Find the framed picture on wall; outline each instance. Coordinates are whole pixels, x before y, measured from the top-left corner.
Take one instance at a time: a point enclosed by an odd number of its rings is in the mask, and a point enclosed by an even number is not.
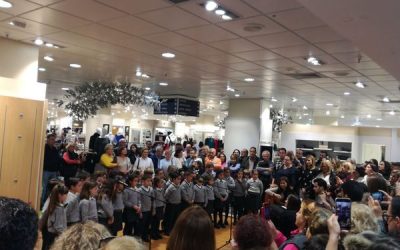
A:
[[[103,124],[103,129],[105,129],[107,133],[108,134],[110,130],[110,125],[108,124]]]

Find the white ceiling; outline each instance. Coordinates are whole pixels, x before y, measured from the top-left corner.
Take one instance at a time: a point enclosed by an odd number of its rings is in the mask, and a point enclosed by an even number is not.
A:
[[[10,0],[15,6],[10,9],[0,9],[0,35],[29,43],[38,37],[66,48],[60,49],[41,47],[39,65],[48,70],[39,73],[39,81],[48,82],[48,98],[53,99],[63,94],[61,87],[73,87],[85,81],[96,80],[129,80],[154,89],[162,95],[179,94],[199,98],[203,109],[208,107],[213,113],[226,110],[229,98],[237,98],[226,92],[227,83],[240,92],[240,98],[276,98],[280,102],[272,103],[276,107],[285,107],[301,113],[304,105],[316,116],[322,116],[329,109],[332,116],[345,115],[340,124],[352,124],[357,116],[361,118],[371,114],[366,123],[379,117],[384,118],[385,125],[397,126],[397,116],[388,115],[390,110],[400,110],[399,105],[378,103],[383,96],[400,100],[399,82],[356,46],[333,29],[295,0],[220,0],[216,2],[240,17],[231,21],[224,21],[200,6],[205,1],[191,0],[177,5],[165,0]],[[324,77],[299,80],[287,75],[295,73],[319,73]],[[312,66],[303,59],[311,54],[325,62],[323,66]],[[148,80],[138,79],[134,74],[137,68],[153,77]],[[247,32],[244,27],[250,24],[260,24],[264,28],[256,32]],[[27,23],[25,30],[8,24],[12,19]],[[175,53],[176,59],[163,59],[160,54],[167,51]],[[360,89],[353,85],[358,80],[364,81],[368,88]],[[69,63],[80,63],[83,69],[69,69]],[[56,60],[52,63],[43,60],[44,55],[52,55]],[[168,81],[169,87],[158,87],[159,81]],[[250,83],[243,81],[247,77],[252,77],[256,80]],[[363,15],[374,15],[373,9]],[[292,103],[292,97],[298,98],[298,102]],[[344,96],[343,92],[350,92],[351,96]],[[325,103],[332,103],[334,107],[328,107]],[[224,105],[219,104],[220,99],[224,99]]]

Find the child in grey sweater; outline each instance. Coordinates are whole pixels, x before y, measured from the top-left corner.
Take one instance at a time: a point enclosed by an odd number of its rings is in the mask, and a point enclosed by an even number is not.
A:
[[[150,241],[149,236],[149,228],[151,224],[152,212],[152,208],[154,208],[154,196],[153,189],[151,186],[151,182],[152,180],[150,175],[144,175],[142,178],[142,185],[139,189],[140,194],[141,210],[142,215],[141,222],[143,227],[142,230],[142,235],[141,237],[144,242],[148,242]]]
[[[249,211],[255,214],[257,214],[259,209],[261,206],[261,199],[263,192],[263,186],[262,182],[258,179],[258,171],[253,169],[252,174],[252,178],[250,178],[247,182],[247,202]]]
[[[96,200],[98,190],[97,185],[97,184],[93,182],[85,182],[82,188],[82,192],[80,194],[79,210],[80,212],[81,222],[83,223],[89,220],[96,222],[98,221],[97,207]]]
[[[167,189],[166,190],[165,195],[165,199],[167,203],[166,205],[165,216],[165,234],[168,235],[171,231],[178,217],[180,212],[181,198],[181,191],[179,187],[181,179],[180,175],[178,173],[174,172],[170,174],[171,183]]]
[[[138,236],[139,229],[138,226],[139,216],[141,212],[140,207],[140,196],[139,192],[136,187],[140,178],[136,175],[129,175],[127,182],[129,187],[124,189],[123,195],[124,209],[123,217],[125,224],[123,234],[131,236],[133,231]]]
[[[202,178],[198,178],[196,181],[196,183],[194,186],[194,203],[200,206],[205,208],[207,205],[207,192],[206,187],[202,186],[204,182]]]
[[[68,186],[69,190],[66,201],[67,207],[66,209],[67,221],[68,226],[72,225],[76,223],[80,222],[79,205],[79,194],[81,191],[83,183],[78,178],[72,177],[74,178],[69,178]]]

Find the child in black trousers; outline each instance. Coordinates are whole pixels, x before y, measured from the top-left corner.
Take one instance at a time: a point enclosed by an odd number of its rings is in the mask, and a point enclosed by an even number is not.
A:
[[[153,190],[155,198],[154,201],[155,206],[154,209],[155,210],[152,221],[151,228],[151,235],[152,239],[159,240],[157,239],[162,239],[162,237],[159,229],[160,227],[160,223],[164,216],[165,204],[166,204],[164,196],[165,191],[164,186],[164,180],[157,177],[155,177],[153,181]]]

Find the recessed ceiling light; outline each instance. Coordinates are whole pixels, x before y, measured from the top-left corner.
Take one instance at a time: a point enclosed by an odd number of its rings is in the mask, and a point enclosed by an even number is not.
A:
[[[42,67],[38,68],[38,70],[42,72],[46,71],[46,69]]]
[[[331,103],[326,103],[326,106],[333,106],[333,104]]]
[[[139,70],[137,71],[136,72],[136,76],[138,77],[142,76],[142,72]]]
[[[384,102],[389,103],[390,101],[391,100],[387,97],[385,97],[381,100]]]
[[[44,41],[42,39],[38,38],[34,40],[34,42],[36,45],[40,45],[39,46],[44,44]]]
[[[160,82],[159,85],[162,86],[168,86],[168,83],[166,82]]]
[[[272,97],[271,101],[273,102],[277,102],[278,100],[273,97]]]
[[[358,80],[355,84],[356,87],[361,88],[365,88],[366,85],[363,83],[359,81]]]
[[[244,81],[248,82],[252,82],[256,79],[252,78],[245,78]]]
[[[222,15],[222,19],[224,20],[228,20],[226,21],[231,20],[232,20],[232,17],[228,15]]]
[[[150,87],[146,87],[145,90],[150,90],[151,88]]]
[[[330,115],[330,111],[328,109],[326,112],[326,115]]]
[[[352,93],[348,92],[344,92],[345,97],[346,96],[348,96]]]
[[[312,56],[310,56],[307,58],[307,62],[312,65],[315,66],[320,66],[321,64],[321,62],[316,58]]]
[[[13,5],[9,2],[4,0],[0,0],[0,8],[11,8]]]
[[[164,52],[166,53],[162,53],[162,56],[166,58],[174,58],[175,56],[175,54],[168,52]]]
[[[53,60],[54,62],[54,58],[50,56],[46,56],[45,55],[44,60],[52,62]]]
[[[312,118],[307,119],[310,121],[312,121]]]
[[[292,102],[297,102],[297,98],[293,97],[292,98]]]
[[[73,63],[69,65],[71,68],[81,68],[81,66],[82,65]]]
[[[303,106],[303,110],[308,110],[307,106]]]
[[[50,43],[45,43],[45,46],[50,48],[54,47],[54,44]]]
[[[343,119],[346,117],[343,115],[341,115],[340,118]]]
[[[225,103],[222,101],[220,101],[219,104],[222,105]]]
[[[308,113],[304,113],[303,116],[308,116],[309,114]]]
[[[273,108],[273,105],[271,104],[268,106],[271,108]]]
[[[205,5],[205,9],[208,11],[215,11],[213,10],[217,9],[218,5],[216,2],[212,1],[207,1],[207,3]]]
[[[142,74],[141,76],[142,78],[146,78],[146,79],[150,78],[150,76],[146,74]]]
[[[380,128],[380,126],[378,125],[375,126],[376,128]]]
[[[382,121],[382,118],[378,118],[375,120],[379,121]]]
[[[240,97],[240,94],[235,94],[235,97]]]
[[[367,117],[369,119],[372,117],[371,114],[368,114]]]
[[[15,26],[15,24],[12,20],[11,22],[10,20],[9,25]]]
[[[64,87],[63,86],[62,90],[66,91],[70,89],[66,87]]]
[[[215,14],[218,15],[225,15],[226,13],[226,11],[222,9],[217,9],[216,11],[215,9]]]
[[[56,45],[53,46],[55,47],[52,47],[58,49],[60,47]]]
[[[394,112],[393,110],[389,112],[389,114],[394,116],[395,114],[395,110]]]

